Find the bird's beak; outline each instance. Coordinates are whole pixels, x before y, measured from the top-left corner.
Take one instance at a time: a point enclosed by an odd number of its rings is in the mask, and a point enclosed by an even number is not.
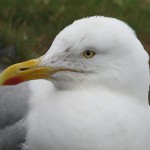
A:
[[[0,74],[0,85],[15,85],[26,81],[38,79],[46,79],[51,78],[51,75],[56,72],[61,70],[62,72],[63,70],[63,69],[52,67],[48,67],[40,66],[41,58],[37,59],[33,59],[22,63],[15,64],[9,67]]]

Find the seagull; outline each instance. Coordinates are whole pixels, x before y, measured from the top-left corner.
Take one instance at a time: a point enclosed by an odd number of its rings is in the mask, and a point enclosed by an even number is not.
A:
[[[125,23],[117,19],[101,16],[94,16],[78,20],[74,22],[59,33],[55,39],[47,53],[39,58],[16,64],[9,67],[0,74],[0,85],[13,85],[32,80],[37,80],[29,82],[32,94],[29,101],[29,110],[24,121],[27,129],[26,140],[23,146],[23,150],[150,150],[150,108],[148,102],[149,78],[149,66],[148,64],[149,58],[147,53],[138,39],[134,31]]]

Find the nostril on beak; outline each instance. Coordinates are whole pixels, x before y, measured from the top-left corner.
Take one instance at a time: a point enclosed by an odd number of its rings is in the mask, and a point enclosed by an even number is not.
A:
[[[24,71],[29,69],[31,68],[19,68],[19,71]]]

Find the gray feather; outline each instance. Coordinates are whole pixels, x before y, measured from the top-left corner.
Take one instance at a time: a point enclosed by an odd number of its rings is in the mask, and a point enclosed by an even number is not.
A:
[[[0,87],[0,150],[19,150],[21,149],[21,145],[25,142],[26,128],[25,128],[23,119],[25,116],[28,110],[28,101],[31,93],[27,83],[25,83],[15,86],[10,86]]]
[[[22,146],[22,145],[25,141],[26,129],[24,125],[23,120],[18,121],[16,124],[15,124],[11,126],[7,127],[2,130],[0,130],[0,150],[20,150]]]

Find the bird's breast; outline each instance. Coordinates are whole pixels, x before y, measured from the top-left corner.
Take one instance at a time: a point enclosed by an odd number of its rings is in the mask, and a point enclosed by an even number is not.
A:
[[[133,134],[129,133],[134,131],[135,125],[139,120],[135,118],[136,110],[132,105],[128,105],[124,103],[124,107],[122,107],[123,103],[118,101],[115,97],[111,95],[111,99],[109,94],[104,92],[103,91],[103,95],[95,93],[91,93],[91,91],[85,92],[87,91],[66,92],[62,92],[54,91],[48,96],[43,101],[42,96],[40,103],[33,106],[31,110],[27,119],[28,126],[27,143],[33,150],[37,150],[39,147],[43,150],[47,150],[51,149],[56,150],[62,149],[67,150],[77,150],[97,150],[101,147],[105,147],[106,150],[113,146],[115,150],[116,147],[122,149],[122,145],[127,148],[129,144],[123,145],[124,144],[130,142]],[[123,124],[127,122],[127,126]],[[37,97],[40,99],[40,96]]]

